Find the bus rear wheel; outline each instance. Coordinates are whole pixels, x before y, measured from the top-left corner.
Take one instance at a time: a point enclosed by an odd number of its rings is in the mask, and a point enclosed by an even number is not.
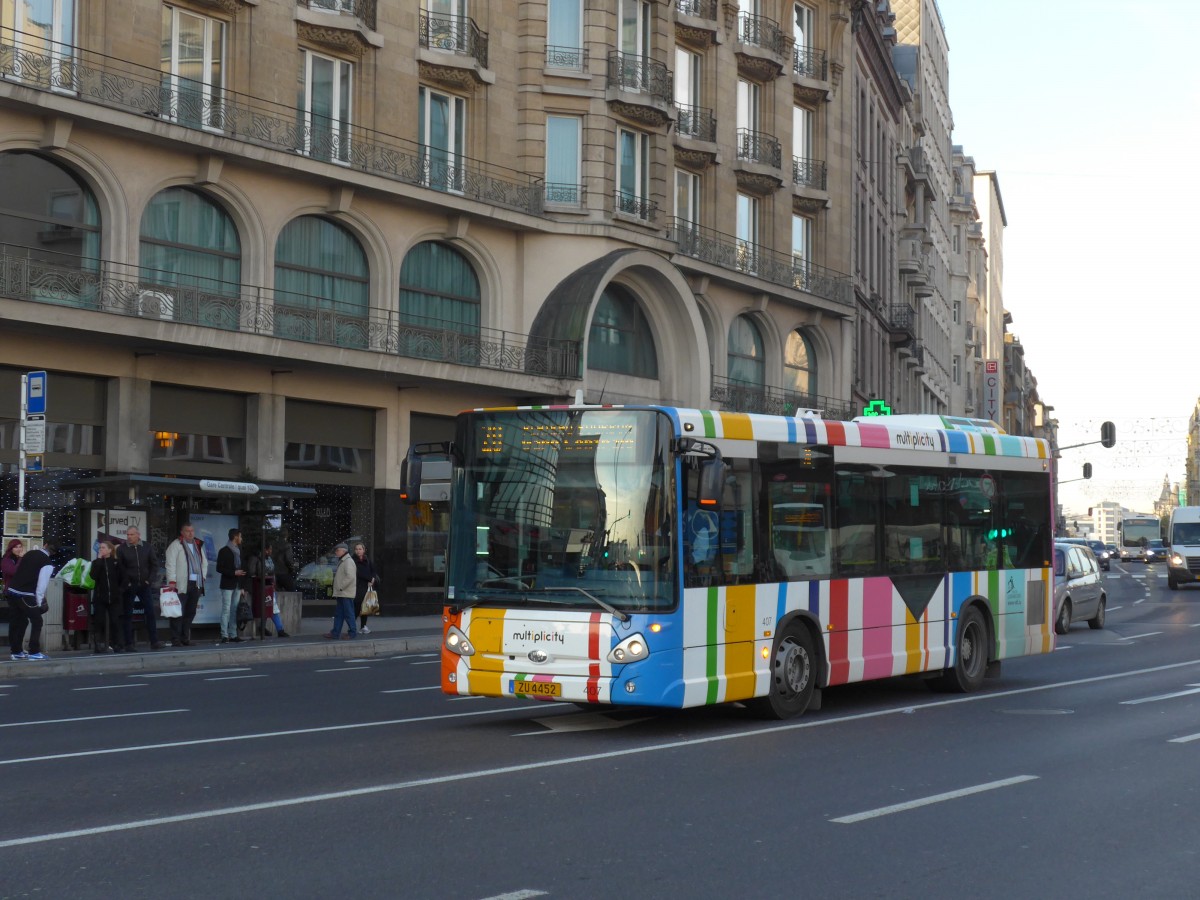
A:
[[[787,626],[778,636],[771,665],[771,682],[768,696],[752,700],[747,704],[753,712],[765,718],[784,719],[798,716],[807,710],[813,696],[818,665],[811,634],[802,624],[794,623]]]
[[[982,615],[976,607],[970,606],[960,614],[957,624],[956,647],[956,658],[954,666],[944,671],[935,684],[937,688],[947,692],[966,693],[977,690],[983,683],[988,661],[988,630]]]

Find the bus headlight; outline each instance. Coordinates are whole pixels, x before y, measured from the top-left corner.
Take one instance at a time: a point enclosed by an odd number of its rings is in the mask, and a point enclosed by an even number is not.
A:
[[[474,647],[464,633],[456,626],[451,626],[447,631],[444,641],[445,647],[451,652],[461,656],[472,656],[475,652]]]
[[[1173,553],[1169,558],[1169,565],[1179,568],[1184,567],[1184,559],[1179,553]]]
[[[648,648],[645,640],[640,633],[626,638],[610,651],[608,655],[608,661],[617,664],[624,664],[638,661],[644,659],[648,656]]]

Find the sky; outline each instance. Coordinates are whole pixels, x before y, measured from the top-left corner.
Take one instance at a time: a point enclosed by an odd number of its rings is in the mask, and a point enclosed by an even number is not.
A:
[[[1110,450],[1097,444],[1062,451],[1059,498],[1068,515],[1109,499],[1136,511],[1151,512],[1165,480],[1183,481],[1187,423],[1200,398],[1200,284],[1189,265],[1200,253],[1192,216],[1200,204],[1200,185],[1193,167],[1200,143],[1200,78],[1194,34],[1194,3],[1178,0],[937,0],[948,38],[953,136],[980,169],[996,171],[1005,209],[1003,297],[1043,401],[1053,406],[1062,447],[1098,439],[1102,421],[1114,421],[1118,443]],[[1085,461],[1094,467],[1091,481],[1079,480]]]

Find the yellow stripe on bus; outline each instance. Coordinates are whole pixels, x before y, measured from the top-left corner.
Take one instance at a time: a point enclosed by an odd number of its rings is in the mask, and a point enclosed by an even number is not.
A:
[[[906,655],[905,674],[911,674],[923,671],[925,664],[922,642],[923,623],[913,619],[911,612],[906,607],[905,612],[905,649]]]
[[[724,700],[731,701],[752,698],[755,692],[754,658],[755,640],[756,599],[757,591],[755,585],[736,585],[725,588],[726,617],[725,656],[726,689]]]
[[[723,437],[729,439],[754,440],[753,429],[750,418],[747,414],[741,414],[721,412],[720,416],[722,424]]]
[[[501,683],[505,659],[502,653],[494,653],[477,653],[468,659],[470,667],[469,690],[473,693],[478,693],[497,697],[504,693]],[[472,619],[468,629],[468,637],[475,646],[499,650],[503,648],[504,619],[502,614],[493,613],[483,617]]]

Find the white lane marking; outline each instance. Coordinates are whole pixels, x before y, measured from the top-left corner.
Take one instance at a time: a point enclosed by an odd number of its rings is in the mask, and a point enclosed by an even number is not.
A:
[[[1135,705],[1186,696],[1200,693],[1200,685],[1196,684],[1189,684],[1186,686],[1193,689],[1131,700],[1121,701],[1121,705]]]
[[[136,688],[141,688],[149,686],[144,683],[132,683],[130,684],[122,684],[76,688],[71,689],[74,691],[89,691],[113,689]]]
[[[1141,634],[1126,636],[1121,637],[1120,640],[1128,641],[1133,640],[1139,638],[1158,635],[1162,635],[1162,632],[1150,632]]]
[[[441,690],[441,686],[429,686],[427,687],[421,687],[405,689],[396,689],[382,690],[381,693],[388,694],[425,691],[434,691]]]
[[[888,815],[1001,788],[1036,780],[1038,776],[1022,775],[956,790],[838,818],[830,819],[832,823],[851,824]]]
[[[158,673],[147,673],[130,675],[131,678],[161,678],[191,676],[202,676],[219,673],[228,672],[236,672],[249,671],[251,667],[238,667],[234,668],[224,668],[184,671],[180,672]]]
[[[1124,608],[1121,606],[1111,606],[1107,608],[1108,612],[1112,612]]]
[[[168,709],[169,710],[135,712],[119,714],[112,714],[67,718],[31,721],[15,723],[6,723],[0,724],[0,728],[15,727],[24,727],[38,725],[75,723],[80,722],[122,718],[184,713],[189,712],[189,709]]]
[[[391,660],[397,660],[421,658],[436,656],[440,656],[440,654],[422,653],[417,654],[407,654],[390,657]]]
[[[250,675],[245,675],[223,676],[215,678],[207,678],[204,680],[211,682],[230,680],[239,680],[269,677],[265,674],[252,674]]]
[[[436,659],[432,660],[414,662],[410,664],[414,666],[421,665],[436,665],[440,664],[440,659]]]
[[[366,670],[371,667],[365,666],[343,666],[345,667],[313,670],[317,673],[340,672]]]
[[[1194,735],[1184,736],[1167,740],[1171,743],[1186,743],[1198,740],[1200,740],[1200,734],[1192,734]]]
[[[507,707],[507,708],[465,713],[455,713],[343,725],[327,726],[248,734],[145,745],[91,750],[22,758],[0,759],[0,766],[100,755],[140,752],[144,750],[163,749],[225,743],[309,734],[323,733],[407,724],[503,713],[529,713],[526,709]]]
[[[482,898],[482,900],[529,900],[536,897],[547,896],[549,892],[531,889],[520,890],[499,895],[495,895],[489,898]]]
[[[1138,605],[1144,602],[1149,598],[1144,597],[1135,601],[1134,600],[1134,605]]]

